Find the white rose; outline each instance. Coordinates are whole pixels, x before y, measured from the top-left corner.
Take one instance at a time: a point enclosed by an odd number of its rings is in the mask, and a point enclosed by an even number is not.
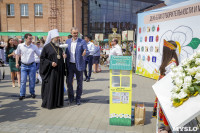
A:
[[[178,66],[177,69],[178,72],[183,72],[183,70],[182,66]]]
[[[195,67],[191,68],[186,69],[186,71],[191,75],[195,75],[197,71],[197,68]]]
[[[181,87],[183,83],[183,80],[179,78],[176,78],[175,80],[175,84],[179,87]]]
[[[175,66],[172,70],[172,72],[176,73],[177,71],[178,73],[178,68],[176,67]]]
[[[181,72],[177,72],[174,76],[177,78],[183,79],[185,77],[185,73]]]
[[[181,91],[178,95],[178,98],[181,99],[185,98],[187,95],[187,93],[182,90]]]
[[[184,79],[186,75],[185,73],[181,73],[181,77]]]
[[[174,86],[172,91],[174,92],[178,92],[180,89],[180,87]]]
[[[172,93],[171,99],[173,100],[179,97],[177,93]]]
[[[197,73],[194,78],[200,81],[200,73]]]
[[[197,68],[196,66],[196,71],[199,72],[200,72],[200,66],[198,66]]]
[[[184,83],[189,84],[191,84],[192,80],[192,77],[190,76],[186,76],[184,79]]]
[[[200,58],[196,58],[195,64],[200,65]]]
[[[176,78],[176,73],[173,73],[172,71],[171,76],[172,80],[175,80]]]
[[[188,65],[189,63],[188,59],[184,59],[181,64],[184,66]]]

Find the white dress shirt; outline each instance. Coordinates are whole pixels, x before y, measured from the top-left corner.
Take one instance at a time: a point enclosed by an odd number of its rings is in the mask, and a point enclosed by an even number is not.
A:
[[[40,58],[35,54],[34,53],[35,59],[35,63],[40,63]],[[41,54],[43,47],[39,47],[38,49],[40,53]]]
[[[77,42],[78,39],[77,38],[74,42],[72,39],[71,46],[70,57],[70,61],[71,63],[75,63],[75,54]]]
[[[29,64],[35,62],[35,59],[34,54],[36,53],[37,56],[40,56],[40,51],[39,53],[38,47],[31,43],[28,47],[25,43],[21,43],[21,45],[20,43],[15,51],[16,56],[17,55],[21,55],[21,62],[25,64]]]
[[[111,55],[119,56],[123,55],[122,53],[122,49],[121,48],[118,44],[114,46],[110,49],[109,58],[110,60]]]
[[[91,53],[88,55],[93,55],[95,51],[95,45],[91,42],[90,41],[87,43],[88,51]]]

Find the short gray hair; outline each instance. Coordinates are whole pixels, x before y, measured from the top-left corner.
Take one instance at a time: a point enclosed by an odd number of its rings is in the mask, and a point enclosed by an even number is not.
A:
[[[16,37],[14,37],[13,40],[17,41],[19,44],[19,39]]]
[[[71,33],[73,30],[77,30],[78,32],[78,28],[76,27],[72,27],[71,29]]]

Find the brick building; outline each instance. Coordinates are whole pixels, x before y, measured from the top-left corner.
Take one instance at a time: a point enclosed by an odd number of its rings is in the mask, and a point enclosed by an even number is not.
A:
[[[29,32],[33,33],[34,36],[39,35],[41,36],[46,35],[49,30],[56,28],[66,36],[66,35],[70,33],[70,29],[74,26],[79,28],[79,32],[82,33],[82,17],[81,19],[82,11],[82,1],[80,0],[0,0],[0,4],[1,32],[5,34],[1,36],[6,40],[7,40],[8,36],[18,36],[19,38],[24,35],[22,34],[25,32]]]
[[[6,41],[9,36],[16,36],[20,38],[27,32],[31,32],[33,36],[46,36],[48,31],[55,28],[59,30],[61,36],[66,36],[61,38],[64,40],[68,37],[66,37],[70,32],[71,27],[78,27],[80,33],[84,35],[92,35],[94,39],[95,33],[103,33],[107,39],[108,34],[112,34],[112,28],[117,28],[117,33],[121,34],[125,30],[135,30],[137,23],[137,13],[141,11],[158,8],[164,6],[163,1],[157,0],[0,0],[0,38],[3,37]]]

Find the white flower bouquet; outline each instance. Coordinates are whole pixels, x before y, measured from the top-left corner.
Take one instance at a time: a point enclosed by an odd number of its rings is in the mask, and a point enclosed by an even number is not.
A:
[[[183,104],[184,102],[185,101],[191,97],[200,94],[200,51],[195,52],[191,57],[184,60],[183,60],[179,66],[172,66],[171,68],[172,72],[172,76],[171,77],[173,81],[174,86],[173,86],[171,99],[173,102],[173,106],[176,107],[177,107]]]

